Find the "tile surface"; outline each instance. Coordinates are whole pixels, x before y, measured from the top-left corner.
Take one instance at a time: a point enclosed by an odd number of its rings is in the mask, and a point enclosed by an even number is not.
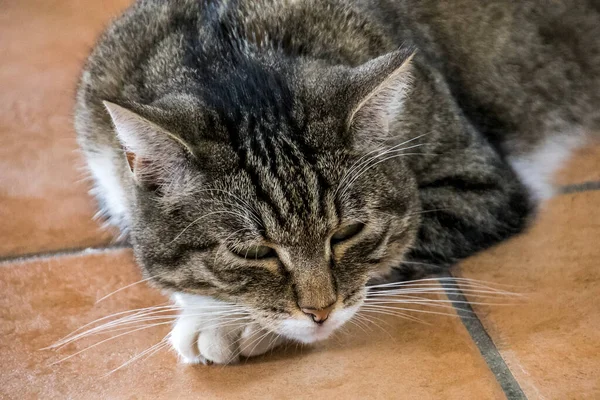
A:
[[[555,182],[560,185],[578,184],[580,183],[596,181],[600,181],[600,145],[596,144],[579,150],[575,152],[571,160],[558,173],[556,177]]]
[[[502,391],[458,318],[434,315],[423,315],[424,324],[392,318],[380,322],[382,329],[372,326],[364,331],[354,327],[319,345],[297,349],[291,346],[236,366],[188,366],[177,364],[175,354],[165,350],[148,359],[135,362],[104,379],[104,375],[163,338],[168,331],[167,325],[143,330],[103,343],[59,364],[49,364],[111,336],[102,336],[71,345],[61,352],[39,350],[88,322],[115,312],[161,304],[166,298],[144,284],[134,286],[95,304],[104,295],[139,279],[140,275],[127,249],[88,255],[1,265],[0,270],[0,360],[0,398],[14,399],[33,398],[191,398],[214,399],[235,398],[258,399],[340,398],[421,399],[433,398],[456,399],[502,399]]]
[[[111,236],[106,232],[101,232],[92,218],[95,212],[95,205],[87,194],[88,186],[83,180],[85,176],[82,170],[83,162],[75,151],[77,147],[71,118],[75,86],[81,66],[98,33],[107,21],[125,7],[129,1],[119,0],[80,3],[76,1],[41,1],[24,0],[2,2],[0,19],[0,141],[0,257],[27,253],[93,245],[108,242]]]
[[[529,232],[468,260],[462,264],[458,272],[460,276],[507,284],[509,289],[527,294],[519,306],[497,307],[473,305],[483,323],[517,380],[530,399],[600,399],[600,295],[600,213],[597,208],[600,203],[600,191],[567,194],[553,199],[541,213],[537,222]]]

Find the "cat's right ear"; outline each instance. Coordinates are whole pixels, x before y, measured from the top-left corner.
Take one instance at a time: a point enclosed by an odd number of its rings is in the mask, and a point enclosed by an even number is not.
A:
[[[150,121],[139,113],[111,102],[105,101],[103,103],[111,117],[117,135],[124,149],[124,157],[128,163],[136,183],[147,188],[154,188],[159,187],[168,182],[181,168],[181,164],[186,157],[194,155],[190,146],[182,139]]]
[[[411,62],[415,53],[410,47],[386,54],[357,67],[352,69],[348,86],[349,96],[346,126],[348,130],[357,133],[356,139],[364,146],[368,147],[387,140],[392,122],[402,111],[407,94],[410,90],[412,81],[411,68]]]

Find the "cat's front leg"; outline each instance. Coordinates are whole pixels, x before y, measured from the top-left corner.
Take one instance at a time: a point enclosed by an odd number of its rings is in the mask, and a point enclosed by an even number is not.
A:
[[[170,342],[185,363],[222,364],[231,364],[239,361],[240,356],[249,357],[260,355],[281,344],[282,340],[278,335],[267,331],[251,320],[248,315],[235,306],[206,297],[200,296],[176,294],[173,299],[181,309],[181,313],[176,322],[170,335]]]

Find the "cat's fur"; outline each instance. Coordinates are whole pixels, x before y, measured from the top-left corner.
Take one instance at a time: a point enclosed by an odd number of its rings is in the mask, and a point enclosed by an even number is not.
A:
[[[306,342],[322,339],[350,318],[363,301],[367,280],[384,276],[401,280],[441,271],[461,259],[521,231],[539,200],[551,194],[550,175],[572,149],[585,143],[585,133],[600,129],[600,7],[593,1],[520,2],[508,0],[261,0],[147,0],[137,2],[103,34],[85,66],[77,97],[76,130],[96,184],[94,191],[107,218],[130,236],[138,262],[156,284],[175,293],[178,304],[188,311],[216,303],[241,306],[251,322],[233,326],[210,326],[190,311],[175,327],[171,340],[185,360],[225,363],[269,349],[245,350],[238,343],[264,330]],[[365,224],[358,234],[332,247],[330,237],[340,227],[358,221]],[[269,245],[277,251],[277,257],[255,259],[239,257],[253,245]],[[333,306],[329,319],[319,326],[299,308],[321,309]]]

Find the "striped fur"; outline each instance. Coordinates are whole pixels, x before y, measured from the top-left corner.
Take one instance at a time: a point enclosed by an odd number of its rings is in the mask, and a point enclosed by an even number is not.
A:
[[[600,46],[578,30],[579,24],[600,34],[598,10],[568,7],[569,1],[560,2],[565,17],[558,28],[570,30],[573,49],[587,46],[587,51],[562,52],[559,42],[548,42],[546,26],[560,16],[555,10],[540,12],[507,0],[481,3],[475,0],[458,0],[460,13],[444,1],[380,0],[261,0],[141,0],[108,27],[87,61],[77,94],[76,130],[96,182],[94,191],[106,217],[130,235],[137,259],[145,272],[161,288],[246,306],[260,326],[304,342],[324,337],[349,318],[363,300],[365,283],[371,279],[407,279],[442,271],[459,260],[523,230],[536,204],[506,159],[543,159],[530,157],[550,137],[598,129]],[[319,331],[300,308],[325,308],[333,304],[332,320]],[[363,224],[354,236],[335,244],[330,241],[336,230],[352,224]],[[243,256],[259,246],[271,247],[274,256],[258,259]],[[457,28],[466,17],[474,28]],[[486,17],[492,12],[499,16],[496,24]],[[545,61],[556,66],[552,71],[545,69]],[[524,183],[537,182],[535,176],[528,176]],[[527,82],[524,71],[538,81]]]

